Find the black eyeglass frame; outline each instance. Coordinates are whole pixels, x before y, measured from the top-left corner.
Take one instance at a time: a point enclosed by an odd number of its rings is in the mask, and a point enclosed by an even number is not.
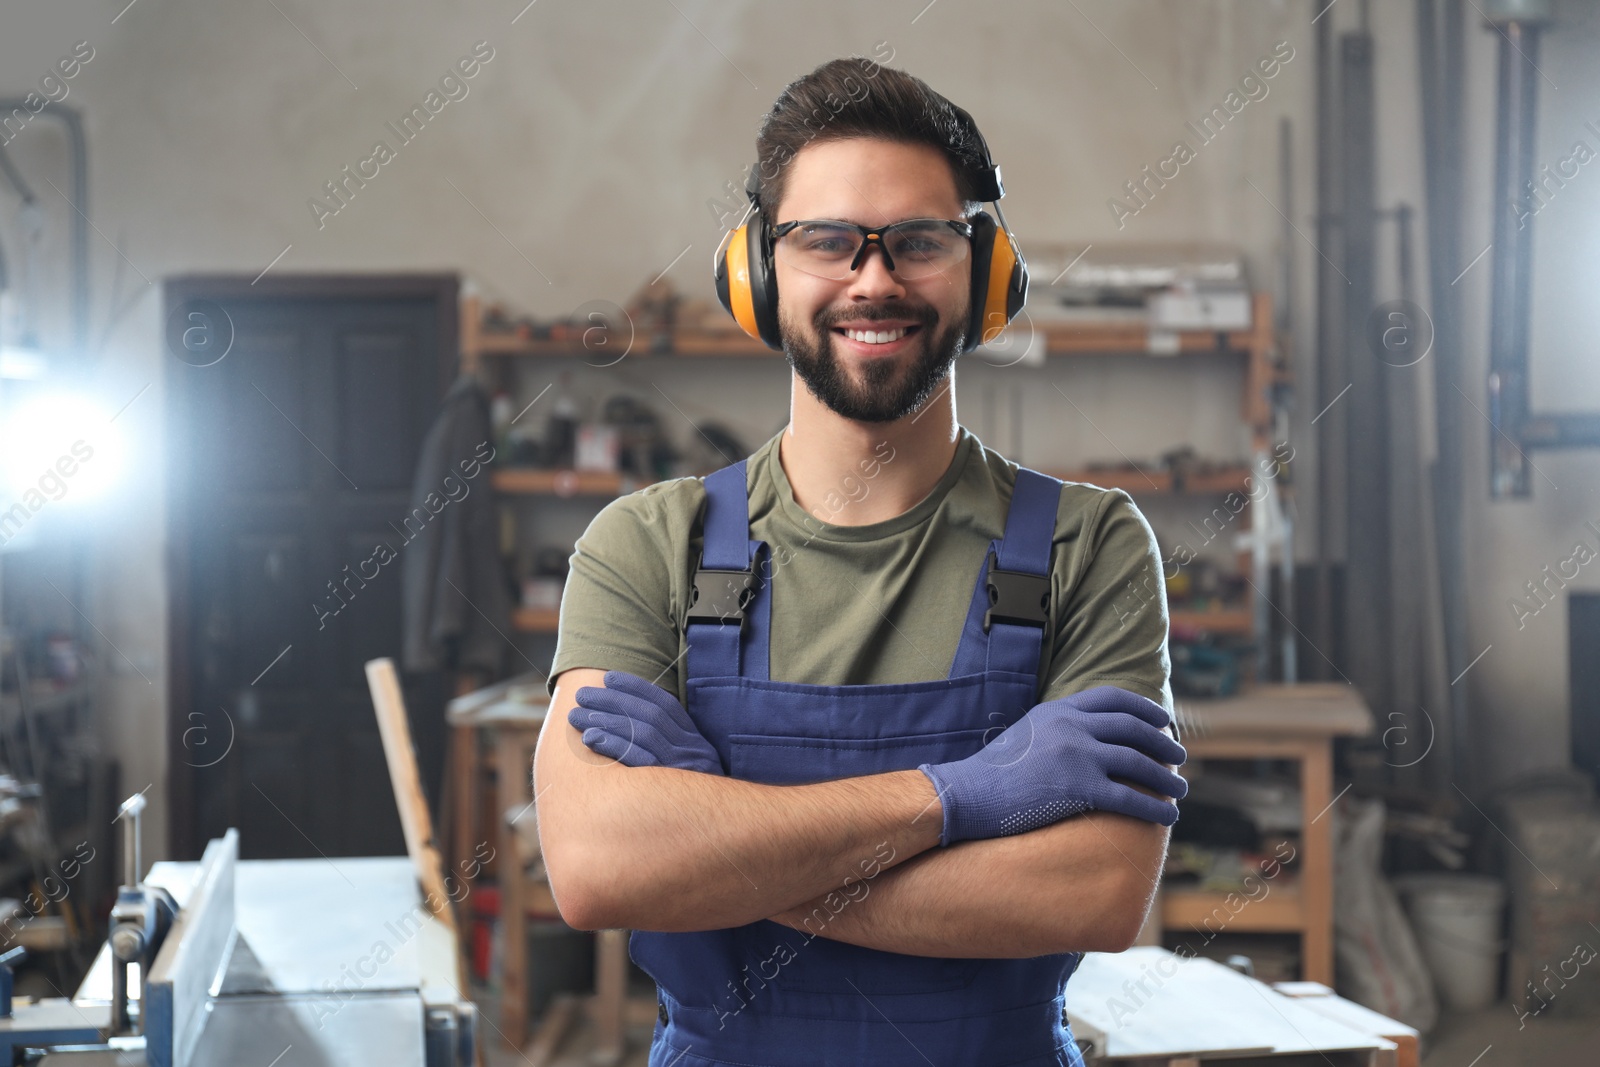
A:
[[[915,223],[939,222],[971,241],[975,231],[969,222],[929,217],[925,218],[908,219],[882,227],[868,227],[844,220],[830,219],[795,220],[775,225],[771,232],[771,242],[774,249],[781,238],[798,227],[810,224],[818,224],[848,228],[856,231],[861,240],[849,267],[852,273],[858,269],[870,245],[876,244],[882,254],[886,268],[892,273],[895,269],[894,261],[884,240],[885,236],[905,226]]]

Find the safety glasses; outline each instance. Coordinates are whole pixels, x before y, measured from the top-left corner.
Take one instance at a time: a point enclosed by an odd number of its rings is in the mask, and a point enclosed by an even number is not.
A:
[[[876,245],[882,254],[885,267],[903,280],[915,280],[945,273],[967,258],[974,229],[968,222],[924,217],[902,221],[878,229],[838,220],[796,220],[777,225],[773,231],[775,256],[794,268],[817,277],[836,281],[849,279],[865,261],[870,246]]]

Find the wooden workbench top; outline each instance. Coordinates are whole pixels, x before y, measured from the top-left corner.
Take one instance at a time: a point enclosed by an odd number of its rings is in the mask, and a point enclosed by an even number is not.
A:
[[[1253,736],[1297,737],[1308,736],[1365,736],[1373,730],[1372,714],[1358,690],[1344,683],[1306,683],[1298,684],[1264,684],[1230,697],[1209,699],[1179,699],[1175,701],[1181,738],[1199,738]]]

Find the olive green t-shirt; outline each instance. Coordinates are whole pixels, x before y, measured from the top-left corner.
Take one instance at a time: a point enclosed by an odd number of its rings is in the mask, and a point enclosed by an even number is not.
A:
[[[778,455],[783,430],[754,452],[746,465],[752,538],[767,542],[772,560],[757,572],[771,575],[771,680],[838,687],[928,681],[948,677],[988,543],[1002,536],[1018,467],[961,427],[953,461],[926,498],[899,516],[867,525],[835,525],[896,459],[886,441],[809,514],[796,502]],[[702,479],[689,476],[657,483],[608,503],[577,541],[561,606],[558,641],[548,688],[568,668],[617,669],[654,682],[686,703],[682,624],[702,543],[699,519],[705,496]],[[1107,683],[1173,707],[1167,646],[1168,615],[1158,547],[1148,523],[1125,491],[1067,482],[1060,496],[1051,554],[1051,619],[1045,637],[1040,668],[1042,702]]]

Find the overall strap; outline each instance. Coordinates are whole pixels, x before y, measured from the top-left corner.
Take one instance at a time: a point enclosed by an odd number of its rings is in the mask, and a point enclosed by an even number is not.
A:
[[[1019,466],[1002,540],[992,543],[977,585],[950,676],[998,671],[1038,675],[1044,637],[1049,622],[1050,560],[1062,481]]]
[[[769,598],[761,595],[760,612],[754,609],[762,581],[757,566],[762,544],[749,539],[748,496],[745,459],[704,477],[705,499],[702,555],[691,586],[691,603],[684,622],[687,678],[746,676],[764,679],[768,676],[767,641]],[[745,647],[746,670],[741,672],[741,644]],[[753,632],[748,643],[741,640],[747,627]]]

